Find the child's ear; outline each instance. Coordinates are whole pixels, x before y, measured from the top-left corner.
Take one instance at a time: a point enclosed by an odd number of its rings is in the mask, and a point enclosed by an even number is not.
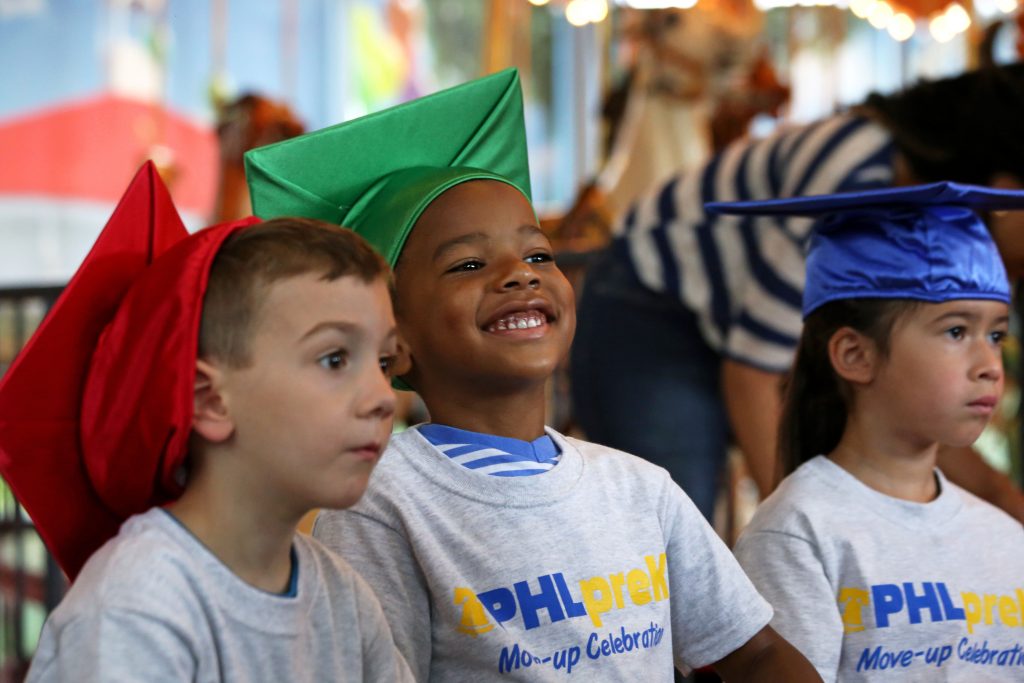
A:
[[[397,347],[392,374],[396,377],[402,377],[408,374],[413,368],[413,363],[411,351],[409,346],[400,333],[397,337]]]
[[[195,432],[208,441],[218,443],[226,440],[234,433],[234,424],[230,417],[221,389],[223,375],[217,365],[198,358],[196,364],[192,428]]]
[[[879,359],[878,350],[874,342],[862,333],[850,327],[842,327],[834,333],[829,340],[828,349],[831,364],[836,373],[843,379],[854,384],[867,384],[873,380]]]

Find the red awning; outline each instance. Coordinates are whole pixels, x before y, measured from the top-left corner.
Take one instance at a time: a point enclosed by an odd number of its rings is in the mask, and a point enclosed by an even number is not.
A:
[[[218,158],[216,137],[211,127],[196,123],[161,106],[109,95],[61,105],[0,122],[0,148],[3,158],[0,168],[0,195],[40,195],[63,199],[82,199],[115,202],[143,161],[154,156],[159,166],[166,167],[160,156],[169,153],[171,171],[166,178],[178,209],[205,217],[211,214],[217,188]]]

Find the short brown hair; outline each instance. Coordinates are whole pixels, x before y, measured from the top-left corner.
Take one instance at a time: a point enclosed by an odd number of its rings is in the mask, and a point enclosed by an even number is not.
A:
[[[390,282],[390,268],[365,240],[350,230],[313,219],[287,217],[274,219],[240,230],[225,240],[212,263],[205,295],[199,337],[199,357],[215,359],[233,367],[244,367],[250,363],[248,341],[266,288],[281,280],[309,273],[320,273],[323,280],[332,281],[345,276],[355,276],[367,284],[384,277]]]

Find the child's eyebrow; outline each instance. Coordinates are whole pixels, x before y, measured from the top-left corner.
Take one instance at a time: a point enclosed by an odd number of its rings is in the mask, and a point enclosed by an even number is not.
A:
[[[969,322],[975,323],[985,318],[982,314],[964,310],[958,310],[945,313],[939,317],[935,318],[935,322],[943,322],[949,319],[963,319]],[[1003,324],[1009,322],[1009,316],[1004,315],[999,317],[994,320],[994,324]]]
[[[458,246],[465,244],[478,243],[490,239],[489,236],[481,232],[473,232],[453,238],[442,243],[437,247],[433,256],[434,261],[439,260],[445,253]],[[516,231],[521,235],[527,233],[531,236],[536,235],[540,235],[546,238],[548,236],[538,226],[531,224],[523,224]]]
[[[327,330],[336,330],[341,332],[350,334],[359,332],[359,324],[343,321],[322,321],[311,328],[300,337],[299,342],[313,336],[322,331]]]
[[[531,224],[525,224],[520,226],[518,230],[520,234],[528,233],[532,236],[538,234],[546,238],[547,234],[538,226]]]
[[[488,240],[488,236],[481,232],[472,232],[451,239],[441,243],[436,249],[433,256],[433,260],[436,261],[441,258],[444,254],[458,246],[465,244],[477,243]]]

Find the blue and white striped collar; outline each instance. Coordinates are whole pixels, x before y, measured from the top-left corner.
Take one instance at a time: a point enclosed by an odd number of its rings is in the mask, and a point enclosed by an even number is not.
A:
[[[474,432],[443,425],[428,423],[416,428],[432,445],[452,460],[468,468],[497,476],[526,476],[550,470],[556,465],[560,457],[560,450],[552,438],[546,434],[532,441],[528,441]]]

